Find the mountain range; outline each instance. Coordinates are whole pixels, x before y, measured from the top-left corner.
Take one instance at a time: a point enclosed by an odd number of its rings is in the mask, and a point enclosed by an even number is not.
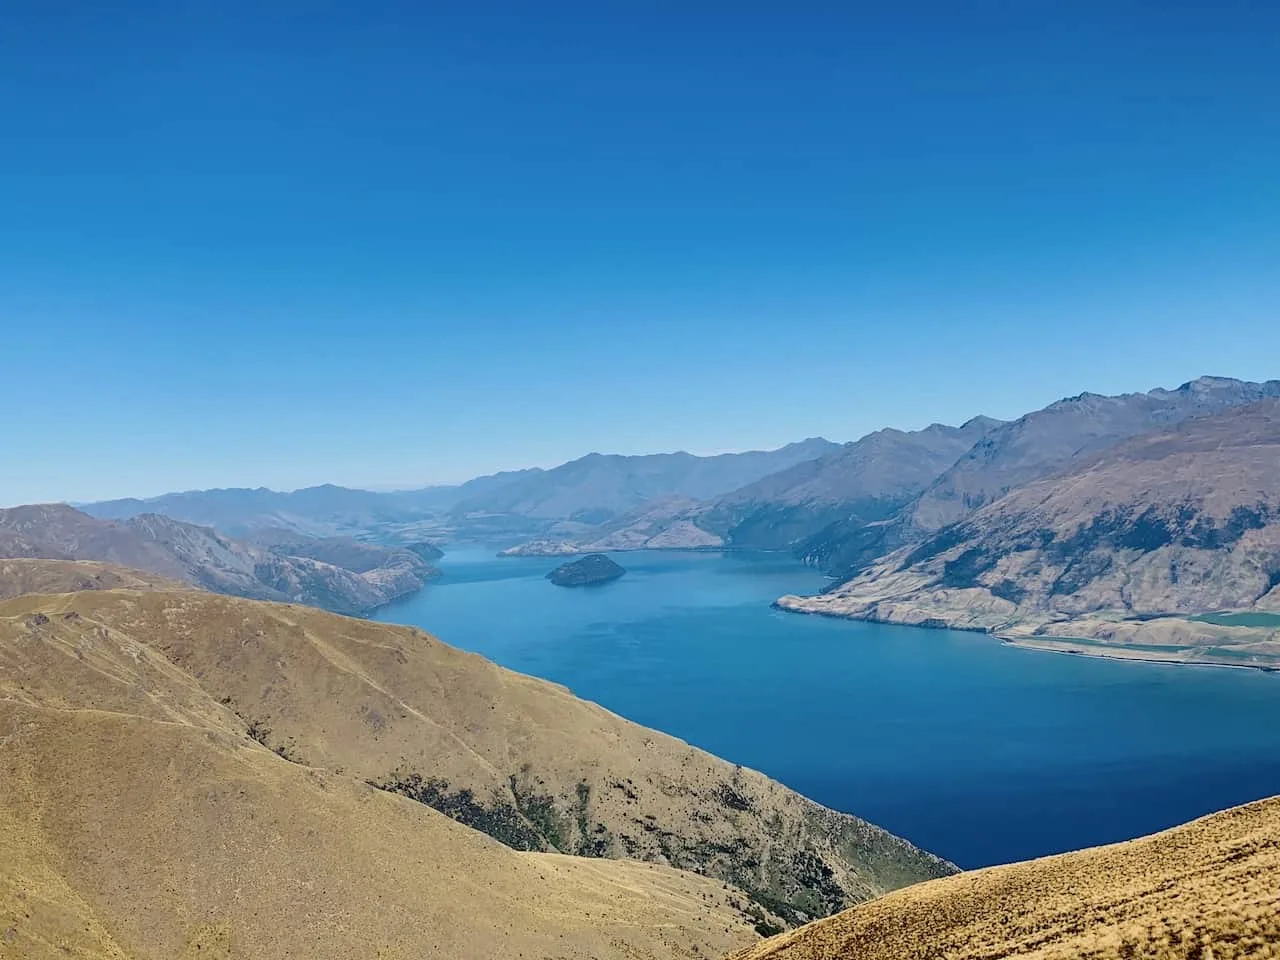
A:
[[[1026,645],[1107,655],[1280,667],[1280,399],[1267,399],[1150,433],[1071,459],[1063,470],[1015,488],[927,538],[882,557],[852,579],[819,597],[785,597],[778,602],[783,609],[876,620],[984,630]]]
[[[1059,649],[1129,655],[1153,645],[1159,658],[1268,664],[1275,658],[1270,530],[1275,505],[1265,466],[1270,447],[1259,418],[1280,395],[1280,380],[1257,383],[1205,376],[1176,388],[1109,396],[1081,393],[1006,423],[979,415],[957,427],[935,424],[919,431],[879,430],[844,446],[814,438],[770,451],[697,458],[687,453],[629,456],[591,454],[552,469],[511,470],[459,485],[385,494],[323,486],[286,494],[258,490],[173,494],[150,501],[110,501],[84,509],[116,519],[111,537],[131,536],[130,545],[99,543],[104,531],[85,532],[82,549],[53,545],[33,553],[0,544],[0,553],[107,560],[239,595],[308,601],[346,612],[363,612],[417,587],[430,575],[428,538],[516,541],[507,554],[560,555],[643,549],[762,549],[786,551],[829,572],[833,584],[822,597],[781,597],[782,610],[989,630],[1014,641]],[[1088,482],[1130,491],[1122,503],[1079,495]],[[183,522],[198,517],[240,532],[241,541]],[[1236,496],[1225,516],[1200,505],[1211,490],[1219,497]],[[1252,487],[1237,489],[1221,478],[1248,475],[1245,463],[1261,464]],[[1181,486],[1158,482],[1176,459]],[[1215,532],[1212,542],[1189,532],[1198,523]],[[1156,542],[1152,522],[1178,543]],[[1178,448],[1162,460],[1150,451]]]

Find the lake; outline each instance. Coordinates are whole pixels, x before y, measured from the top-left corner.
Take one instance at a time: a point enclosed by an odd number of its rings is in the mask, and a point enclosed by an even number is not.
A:
[[[516,670],[554,680],[636,722],[670,733],[731,761],[758,769],[826,805],[861,816],[967,868],[1012,861],[1148,833],[1230,805],[1280,792],[1280,675],[1249,670],[1111,661],[1012,648],[979,634],[840,621],[775,612],[769,602],[785,593],[817,591],[825,581],[814,571],[778,555],[652,552],[613,555],[629,573],[605,586],[565,589],[544,580],[556,558],[497,558],[495,548],[459,547],[439,561],[444,574],[418,595],[379,611],[377,619],[418,625],[444,640]]]

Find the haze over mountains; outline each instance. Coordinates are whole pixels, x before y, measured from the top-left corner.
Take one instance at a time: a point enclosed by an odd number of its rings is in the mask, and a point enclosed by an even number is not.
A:
[[[995,530],[1026,529],[1029,497],[1069,502],[1054,486],[1078,484],[1073,464],[1108,476],[1118,490],[1135,470],[1126,442],[1223,416],[1204,443],[1190,429],[1177,476],[1189,479],[1178,489],[1154,482],[1134,487],[1128,501],[1106,508],[1133,517],[1200,516],[1199,499],[1210,489],[1236,489],[1218,479],[1251,459],[1266,463],[1266,430],[1254,419],[1227,414],[1280,396],[1280,380],[1256,383],[1206,376],[1178,387],[1109,397],[1081,393],[1007,423],[978,415],[955,427],[937,424],[918,431],[881,430],[846,445],[813,438],[772,451],[699,457],[683,453],[628,457],[592,454],[549,470],[510,471],[451,487],[383,494],[327,486],[281,494],[265,490],[217,490],[87,505],[86,511],[121,522],[85,533],[74,548],[52,530],[43,550],[3,549],[11,554],[121,561],[150,572],[247,596],[299,599],[342,611],[365,612],[426,582],[434,549],[426,541],[514,542],[508,553],[547,556],[638,549],[762,549],[786,551],[829,572],[837,582],[824,598],[783,598],[783,609],[993,630],[1031,642],[1069,635],[1084,640],[1145,637],[1169,657],[1216,658],[1202,648],[1251,644],[1252,656],[1271,658],[1271,623],[1187,625],[1190,617],[1227,610],[1267,613],[1271,562],[1266,531],[1184,547],[1201,551],[1176,560],[1137,540],[1106,555],[1071,525],[1097,532],[1107,519],[1090,513],[1092,502],[1054,509],[1052,559]],[[1231,506],[1266,527],[1273,507],[1264,469]],[[244,544],[187,524],[194,518],[240,532]],[[961,559],[981,554],[981,567],[965,573]],[[107,530],[130,543],[100,544]],[[356,540],[369,544],[368,556],[354,556]],[[315,544],[306,535],[328,534]]]

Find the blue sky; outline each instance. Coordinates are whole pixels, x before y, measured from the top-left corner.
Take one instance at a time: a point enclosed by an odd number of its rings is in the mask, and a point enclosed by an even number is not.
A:
[[[1068,394],[1168,387],[1205,372],[1259,379],[1280,375],[1280,13],[1275,3],[986,2],[771,4],[624,3],[464,4],[13,3],[0,6],[0,316],[4,337],[5,454],[0,464],[0,503],[136,495],[207,486],[416,485],[601,452],[764,448],[818,433],[842,441],[876,428],[1019,414]]]

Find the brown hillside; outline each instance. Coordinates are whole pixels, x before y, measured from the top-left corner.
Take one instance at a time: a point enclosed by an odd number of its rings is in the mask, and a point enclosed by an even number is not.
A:
[[[419,630],[349,619],[298,606],[275,605],[193,592],[105,592],[57,596],[25,596],[0,604],[0,613],[17,637],[40,640],[0,648],[0,695],[67,709],[91,709],[206,726],[216,718],[234,717],[237,731],[302,764],[369,781],[416,798],[519,849],[659,862],[728,880],[752,893],[758,904],[795,921],[823,915],[897,887],[952,871],[951,866],[858,819],[827,810],[757,773],[733,766],[671,738],[628,722],[552,684],[522,676],[440,643]],[[163,682],[166,696],[152,696],[152,685]]]
[[[1280,956],[1280,797],[1222,812],[1150,837],[1035,861],[987,869],[919,885],[775,938],[737,955],[736,960],[917,960],[945,957],[949,960],[993,960],[1004,957],[1050,958],[1230,960],[1247,957],[1259,960]]]
[[[59,960],[69,957],[121,960],[240,960],[541,957],[635,959],[716,955],[755,939],[750,920],[728,903],[738,895],[709,880],[655,865],[516,852],[419,804],[369,787],[354,778],[287,762],[244,737],[235,716],[187,688],[161,666],[148,673],[140,700],[152,702],[135,714],[0,701],[0,959]],[[95,652],[80,692],[119,681]],[[0,643],[65,643],[73,637],[16,640],[11,629]]]
[[[105,563],[23,558],[0,559],[0,600],[31,593],[66,593],[93,590],[125,589],[132,590],[167,589],[184,589],[185,585],[153,574]]]

